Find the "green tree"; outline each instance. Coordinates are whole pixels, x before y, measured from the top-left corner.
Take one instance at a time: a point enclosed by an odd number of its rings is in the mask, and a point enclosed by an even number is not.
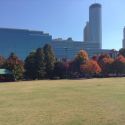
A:
[[[14,76],[16,80],[19,80],[23,78],[24,69],[24,65],[23,61],[18,58],[15,54],[16,53],[11,53],[9,57],[8,58],[5,63],[4,68],[6,68],[12,71]]]
[[[69,63],[67,62],[59,61],[55,63],[54,74],[55,72],[55,77],[58,77],[62,79],[64,78],[68,78],[69,74]]]
[[[54,72],[54,67],[56,60],[54,53],[51,46],[48,44],[46,44],[43,48],[45,56],[45,60],[46,70],[46,77],[48,78],[52,78],[54,75],[53,70]]]
[[[36,71],[37,79],[41,79],[45,78],[46,71],[45,58],[44,52],[42,48],[38,48],[35,55],[35,59]]]
[[[32,52],[26,57],[25,62],[25,66],[24,64],[25,70],[25,77],[28,79],[36,79],[37,78],[36,69],[35,58],[35,54],[37,53],[34,52]]]

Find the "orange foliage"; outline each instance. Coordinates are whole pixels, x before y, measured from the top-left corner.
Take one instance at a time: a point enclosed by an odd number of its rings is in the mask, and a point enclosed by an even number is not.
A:
[[[80,50],[80,51],[77,55],[75,60],[78,60],[81,64],[85,62],[89,59],[87,52],[83,50]]]
[[[81,72],[91,74],[97,74],[101,72],[101,69],[97,62],[93,60],[90,60],[85,63],[87,64],[83,64],[80,66]]]

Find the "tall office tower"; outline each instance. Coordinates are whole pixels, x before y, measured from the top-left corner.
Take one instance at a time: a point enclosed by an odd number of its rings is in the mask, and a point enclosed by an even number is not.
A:
[[[125,28],[124,26],[123,33],[123,43],[122,47],[125,48]]]
[[[95,44],[96,46],[96,48],[101,49],[102,47],[102,24],[101,9],[101,5],[96,3],[94,4],[92,4],[89,9],[89,23],[88,21],[84,29],[84,41],[87,42],[89,43],[87,44]]]
[[[89,18],[90,32],[90,41],[96,43],[100,44],[99,45],[99,49],[103,48],[102,47],[102,22],[101,9],[101,5],[97,3],[93,4],[92,4],[89,9]]]
[[[84,37],[83,41],[88,42],[86,41],[90,41],[90,27],[89,22],[87,22],[85,27],[84,30]]]

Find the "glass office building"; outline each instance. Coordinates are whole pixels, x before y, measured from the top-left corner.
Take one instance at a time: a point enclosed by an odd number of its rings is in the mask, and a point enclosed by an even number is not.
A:
[[[12,52],[16,53],[20,58],[24,59],[29,53],[30,52],[35,50],[36,48],[41,47],[47,43],[51,42],[52,40],[52,36],[48,34],[44,33],[41,31],[34,31],[22,29],[14,29],[4,28],[0,28],[0,54],[6,57]]]

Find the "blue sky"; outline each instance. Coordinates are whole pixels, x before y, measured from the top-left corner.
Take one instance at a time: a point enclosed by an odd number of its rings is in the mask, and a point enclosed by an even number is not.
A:
[[[61,37],[65,39],[68,37],[72,37],[75,40],[83,40],[83,29],[89,17],[89,6],[93,3],[97,2],[102,4],[102,23],[103,29],[102,27],[103,41],[103,48],[112,49],[112,48],[117,49],[121,48],[122,46],[123,32],[123,28],[125,25],[125,0],[0,0],[0,27],[18,28],[36,30],[42,30],[49,33],[53,36],[53,38]]]

